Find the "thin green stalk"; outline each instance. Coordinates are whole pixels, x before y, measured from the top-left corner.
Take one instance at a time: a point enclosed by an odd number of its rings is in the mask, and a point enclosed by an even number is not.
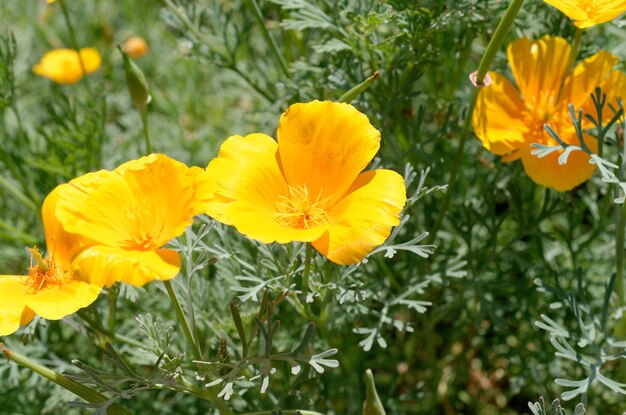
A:
[[[580,47],[581,39],[583,30],[579,28],[576,28],[576,30],[573,43],[571,56],[570,58],[569,67],[572,68],[576,60]]]
[[[248,3],[253,10],[254,14],[256,18],[263,35],[271,50],[283,73],[287,78],[291,78],[291,73],[290,75],[289,69],[284,57],[280,52],[276,43],[269,33],[265,25],[265,20],[261,10],[256,0],[247,0]]]
[[[186,317],[181,305],[170,281],[162,281],[167,291],[173,305],[179,321],[183,327],[184,332],[190,347],[192,348],[193,353],[195,360],[202,360],[202,356],[201,349],[199,343],[192,333],[189,323]]]
[[[451,197],[454,192],[458,173],[464,154],[464,146],[470,132],[473,112],[478,98],[479,88],[473,88],[469,104],[461,135],[458,149],[453,162],[448,181],[448,188],[445,194],[435,223],[431,229],[431,233],[427,243],[432,243],[435,238],[440,227],[447,212]],[[487,47],[481,59],[476,75],[476,83],[479,85],[483,84],[488,71],[493,61],[512,25],[520,9],[523,4],[524,0],[513,0],[507,9]]]
[[[65,0],[59,0],[58,2],[61,8],[68,31],[72,48],[77,52],[83,76],[85,80],[85,84],[90,96],[94,96],[91,89],[91,86],[87,77],[87,73],[85,67],[82,57],[80,54],[80,50],[75,34],[74,29],[71,23]]]
[[[86,316],[81,311],[75,314],[80,318],[93,330],[106,336],[111,340],[115,340],[135,347],[142,348],[145,346],[140,342],[131,338],[108,330]]]
[[[309,288],[309,279],[310,271],[312,256],[312,247],[310,243],[306,243],[304,269],[302,277],[302,284],[301,291],[302,289],[302,294],[306,296],[308,292]]]
[[[152,152],[151,139],[150,139],[148,123],[147,118],[147,106],[144,106],[139,108],[139,112],[140,112],[143,129],[144,140],[145,140],[147,154],[151,154]]]
[[[37,214],[39,210],[36,204],[22,192],[17,188],[7,179],[0,174],[0,187],[4,188],[7,192],[13,195],[17,201],[21,202],[23,205]]]
[[[301,410],[288,410],[286,411],[282,411],[280,412],[284,415],[299,415],[297,414],[304,415],[325,415],[322,413],[313,411]],[[260,412],[253,412],[242,414],[243,415],[271,415],[276,413],[276,411],[262,411]]]
[[[107,295],[108,302],[109,306],[108,327],[108,332],[114,333],[115,329],[117,305],[117,299],[119,290],[118,286],[113,286],[108,290]]]
[[[71,392],[88,402],[93,403],[99,403],[108,401],[107,397],[92,389],[82,384],[72,380],[65,376],[57,373],[39,364],[34,362],[22,355],[14,351],[7,349],[3,343],[0,343],[0,348],[5,357],[19,365],[30,370],[51,381]],[[114,403],[107,408],[108,415],[130,415],[129,411]]]
[[[624,258],[626,250],[624,246],[626,230],[626,202],[621,207],[618,218],[617,223],[616,250],[616,271],[615,290],[619,307],[623,307],[626,306],[626,297],[624,275],[624,266],[625,268]],[[626,319],[622,318],[618,328],[618,335],[622,337],[626,336]]]

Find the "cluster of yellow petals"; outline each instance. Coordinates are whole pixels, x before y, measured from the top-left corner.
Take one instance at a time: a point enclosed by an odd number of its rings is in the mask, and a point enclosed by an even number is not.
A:
[[[573,145],[580,145],[568,112],[568,104],[572,103],[577,110],[582,108],[586,113],[595,114],[591,96],[596,87],[600,87],[607,96],[607,102],[617,105],[616,98],[626,98],[626,74],[612,70],[618,59],[604,50],[583,60],[572,69],[572,49],[565,39],[552,36],[545,36],[533,42],[526,38],[517,39],[509,45],[507,52],[509,63],[517,88],[506,78],[498,73],[490,72],[492,84],[480,90],[472,121],[475,132],[485,148],[495,154],[504,156],[503,161],[521,160],[528,176],[538,184],[561,191],[569,190],[590,178],[595,170],[595,164],[589,164],[590,157],[582,151],[572,152],[564,166],[558,163],[559,151],[542,158],[532,154],[532,143],[558,145],[544,130],[544,124],[549,124],[564,142]],[[594,137],[585,134],[585,143],[591,151],[597,151],[597,143]],[[583,128],[590,128],[590,121],[585,121]]]
[[[217,189],[206,213],[219,221],[236,227],[239,232],[265,243],[275,242],[284,243],[295,241],[310,242],[322,254],[335,263],[350,264],[358,262],[387,238],[392,227],[398,224],[399,214],[405,203],[406,197],[403,179],[398,173],[383,169],[362,172],[379,150],[381,133],[372,126],[366,116],[348,104],[314,101],[290,106],[280,118],[276,140],[264,134],[230,137],[222,144],[218,156],[207,166],[207,172],[215,178]]]
[[[81,80],[85,73],[90,74],[96,71],[101,65],[102,60],[100,54],[96,48],[84,48],[77,51],[73,49],[63,48],[48,51],[32,69],[35,74],[45,77],[59,84],[73,84]]]
[[[165,280],[175,277],[180,270],[181,260],[178,252],[162,247],[170,240],[182,234],[198,214],[207,213],[220,221],[234,226],[249,237],[265,242],[310,241],[318,251],[337,264],[351,264],[360,261],[387,238],[393,226],[397,225],[406,197],[403,179],[398,173],[384,169],[362,172],[377,152],[380,144],[380,133],[369,122],[366,116],[347,104],[314,101],[309,104],[294,104],[281,117],[278,130],[278,142],[263,134],[230,137],[222,145],[219,154],[206,169],[186,166],[162,154],[154,154],[125,163],[115,169],[89,173],[56,187],[44,201],[42,213],[49,255],[43,259],[37,250],[31,251],[35,260],[26,276],[10,275],[0,276],[0,336],[10,334],[33,319],[35,313],[47,319],[59,319],[91,304],[104,287],[119,282],[142,285],[153,280]]]
[[[0,275],[0,336],[10,334],[33,319],[36,314],[47,319],[58,320],[94,302],[103,287],[80,280],[79,275],[72,271],[72,262],[75,257],[84,247],[86,241],[65,231],[55,216],[59,193],[55,190],[46,197],[42,209],[42,215],[49,255],[42,259],[37,251],[33,249],[33,256],[39,259],[31,265],[28,275]]]
[[[575,25],[580,28],[587,28],[592,26],[610,21],[622,14],[626,9],[626,0],[543,0],[547,3],[553,6],[570,18],[574,20]]]

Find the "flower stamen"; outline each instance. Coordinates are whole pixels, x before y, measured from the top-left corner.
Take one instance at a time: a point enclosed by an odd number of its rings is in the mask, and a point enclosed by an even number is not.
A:
[[[43,258],[36,247],[35,247],[30,250],[31,254],[31,258],[29,270],[29,275],[27,276],[26,285],[29,289],[29,293],[34,294],[49,286],[55,286],[62,287],[72,276],[55,264],[54,259],[50,256]]]
[[[275,204],[277,211],[274,215],[274,219],[281,225],[293,228],[302,229],[309,229],[329,223],[328,209],[330,204],[331,197],[321,198],[323,191],[322,189],[315,199],[311,200],[306,184],[303,186],[289,186],[288,192],[288,196],[280,196],[279,201]]]

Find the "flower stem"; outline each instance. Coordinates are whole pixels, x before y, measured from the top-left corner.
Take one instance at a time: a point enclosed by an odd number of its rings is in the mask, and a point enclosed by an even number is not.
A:
[[[261,10],[256,0],[248,0],[247,2],[253,10],[256,18],[258,22],[263,35],[271,50],[276,60],[279,64],[283,73],[287,78],[291,78],[288,66],[283,54],[281,54],[275,41],[271,36],[268,31],[265,25],[265,20]]]
[[[427,243],[431,243],[434,240],[446,214],[455,185],[460,166],[464,155],[464,147],[470,131],[473,112],[478,98],[479,88],[473,88],[466,116],[461,133],[459,145],[451,169],[448,182],[448,188],[445,194],[436,220]],[[512,25],[520,9],[523,4],[524,0],[512,0],[504,15],[500,21],[481,59],[476,75],[476,82],[478,85],[482,84],[493,61]]]
[[[616,249],[616,270],[615,291],[617,296],[618,306],[621,308],[626,306],[626,297],[624,275],[624,258],[626,249],[624,245],[625,241],[626,227],[626,202],[621,207],[618,217],[617,222]],[[617,329],[618,336],[622,338],[626,336],[626,319],[622,318]]]
[[[79,317],[94,331],[102,334],[106,336],[111,340],[115,340],[136,347],[141,348],[145,346],[142,343],[129,337],[110,331],[106,329],[88,317],[82,312],[79,311],[75,314]]]
[[[3,343],[0,343],[0,348],[6,358],[25,368],[29,369],[43,377],[72,392],[86,401],[92,403],[97,403],[106,402],[110,399],[94,390],[82,384],[72,380],[65,376],[57,373],[41,365],[30,360],[26,357],[14,351],[7,349]],[[112,415],[130,415],[129,411],[114,403],[107,407],[107,414]]]
[[[166,280],[163,283],[167,291],[173,305],[179,321],[183,327],[183,330],[189,344],[192,349],[195,360],[202,360],[202,356],[201,349],[199,343],[193,334],[188,321],[172,285],[171,282]]]
[[[91,96],[93,96],[90,84],[88,78],[86,77],[87,73],[85,67],[80,51],[73,27],[70,19],[65,0],[59,0],[58,2],[62,11],[66,25],[67,26],[71,44],[72,47],[77,53],[83,76],[85,80],[85,84],[87,89]]]
[[[141,107],[140,106],[139,110],[141,117],[142,124],[143,128],[143,133],[145,141],[147,154],[151,154],[152,152],[151,141],[149,133],[148,123],[147,116],[147,105],[145,105]]]
[[[208,389],[202,389],[186,381],[185,379],[181,378],[181,382],[184,387],[191,393],[196,396],[203,398],[211,402],[216,409],[223,415],[236,415],[228,406],[225,401],[220,398],[218,398],[214,392]]]
[[[310,243],[306,243],[304,269],[302,277],[302,288],[301,286],[302,293],[305,297],[308,293],[309,287],[309,279],[310,271],[312,256],[312,247]],[[306,304],[306,298],[305,301]]]

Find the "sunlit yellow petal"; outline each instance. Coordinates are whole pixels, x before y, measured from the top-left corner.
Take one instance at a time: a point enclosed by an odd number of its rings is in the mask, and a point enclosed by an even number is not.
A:
[[[615,70],[611,72],[609,76],[602,85],[601,88],[603,93],[606,94],[607,100],[607,105],[610,104],[617,109],[618,107],[617,98],[619,98],[623,101],[626,101],[626,74],[620,71]]]
[[[280,118],[277,134],[279,143],[280,163],[287,183],[292,186],[306,186],[310,194],[324,198],[333,195],[339,198],[345,193],[357,176],[369,163],[379,149],[380,141],[380,132],[371,125],[367,117],[349,104],[326,101],[314,101],[306,104],[301,103],[290,106]]]
[[[595,164],[589,164],[590,158],[588,154],[582,151],[575,151],[570,154],[566,164],[562,165],[558,165],[558,157],[561,152],[554,152],[545,157],[540,158],[535,155],[530,154],[531,148],[526,146],[521,149],[523,166],[528,176],[536,183],[548,187],[553,188],[558,191],[568,191],[588,180],[593,174],[596,168]],[[585,134],[585,143],[592,152],[597,152],[597,141],[592,136]],[[560,133],[560,138],[570,144],[578,145],[578,140],[575,135],[571,133],[567,134]]]
[[[523,115],[525,108],[517,90],[505,77],[496,73],[490,73],[493,82],[488,86],[480,90],[473,115],[472,122],[475,133],[481,141],[486,149],[497,155],[502,155],[515,150],[524,143],[528,128],[524,122]]]
[[[57,186],[45,199],[42,208],[42,216],[46,239],[47,250],[57,264],[67,270],[71,269],[71,262],[76,255],[89,244],[88,240],[77,235],[67,233],[56,217],[55,213],[58,200],[59,191]]]
[[[27,292],[27,288],[24,282],[26,277],[11,275],[0,275],[0,336],[10,335],[18,329],[21,325],[22,317],[26,307],[25,296]],[[28,323],[31,320],[27,320],[24,324]]]
[[[544,1],[553,6],[559,10],[564,14],[575,21],[575,25],[580,28],[586,28],[612,20],[621,14],[626,10],[626,1],[621,0],[546,0]]]
[[[222,145],[217,158],[213,159],[207,168],[207,173],[213,177],[217,184],[215,196],[207,211],[209,215],[224,223],[235,226],[238,231],[252,238],[266,243],[276,241],[283,243],[291,241],[311,241],[317,238],[323,233],[323,229],[296,229],[280,225],[275,218],[280,197],[288,193],[288,187],[278,166],[277,157],[278,144],[271,137],[261,134],[252,134],[244,137],[240,136],[229,137]]]
[[[123,282],[137,286],[141,286],[153,280],[167,280],[176,276],[180,269],[181,262],[179,254],[173,250],[159,249],[152,251],[133,251],[101,245],[92,247],[82,252],[74,261],[73,266],[75,272],[80,278],[93,284],[110,286],[116,282]]]
[[[21,315],[20,320],[20,326],[23,326],[28,324],[33,320],[35,316],[35,312],[29,308],[25,307]]]
[[[608,77],[612,68],[618,61],[615,56],[605,51],[601,51],[585,59],[576,65],[571,75],[566,78],[563,84],[560,100],[563,106],[573,104],[576,110],[582,108],[589,113],[595,114],[595,111],[591,112],[594,107],[591,99],[591,95],[594,91],[596,87],[600,87]],[[567,111],[564,107],[561,111]]]
[[[330,224],[327,232],[319,239],[313,242],[314,247],[333,262],[344,265],[352,264],[360,261],[376,247],[382,244],[390,234],[391,228],[399,223],[399,215],[406,202],[406,195],[403,179],[398,173],[388,170],[374,170],[360,174],[349,190],[345,198],[333,208],[330,214]]]
[[[529,109],[542,110],[549,110],[556,105],[562,82],[569,68],[571,53],[571,47],[564,38],[551,36],[544,36],[538,40],[532,42],[527,38],[521,38],[512,42],[507,49],[508,60],[515,80],[522,94],[524,101]]]
[[[52,320],[57,320],[74,313],[80,309],[89,305],[95,301],[102,289],[101,287],[80,281],[72,281],[59,286],[49,286],[35,293],[30,293],[25,296],[25,300],[28,307],[41,317]]]
[[[42,57],[39,63],[33,66],[33,72],[39,75],[50,79],[59,84],[72,84],[78,82],[83,76],[83,66],[86,73],[91,73],[97,70],[101,64],[101,58],[99,52],[94,48],[88,48],[80,49],[79,53],[72,49],[68,49],[63,48],[49,51]]]

